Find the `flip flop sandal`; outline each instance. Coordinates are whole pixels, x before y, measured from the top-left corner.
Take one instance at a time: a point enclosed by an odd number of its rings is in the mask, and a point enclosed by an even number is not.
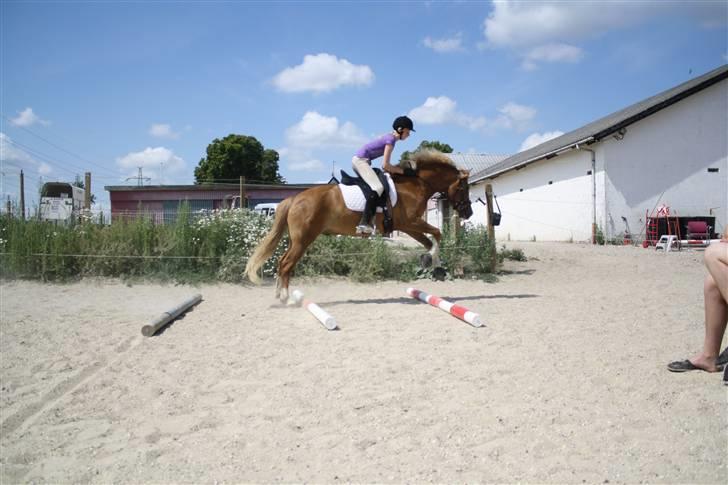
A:
[[[668,370],[672,372],[684,372],[698,370],[704,370],[692,364],[689,360],[684,360],[682,361],[676,361],[671,363],[667,365]]]
[[[721,352],[721,353],[716,360],[716,364],[717,366],[721,366],[727,364],[728,364],[728,347]]]

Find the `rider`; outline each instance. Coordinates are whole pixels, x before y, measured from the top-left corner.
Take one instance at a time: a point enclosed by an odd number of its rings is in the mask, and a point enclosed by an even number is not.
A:
[[[383,155],[382,170],[395,174],[414,175],[414,170],[402,168],[391,164],[390,160],[394,145],[397,141],[407,139],[414,130],[412,120],[406,116],[398,116],[393,123],[393,131],[382,136],[366,144],[358,150],[352,160],[353,168],[357,173],[371,188],[373,192],[366,201],[365,207],[360,221],[356,228],[357,234],[369,234],[373,233],[372,219],[376,210],[376,204],[385,189],[371,166],[371,161]]]

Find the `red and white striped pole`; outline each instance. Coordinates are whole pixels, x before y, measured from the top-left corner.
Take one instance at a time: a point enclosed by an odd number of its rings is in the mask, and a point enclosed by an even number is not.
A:
[[[445,311],[458,318],[475,327],[479,327],[483,326],[480,320],[480,316],[466,308],[438,297],[413,288],[408,288],[406,293],[410,296]]]
[[[307,299],[305,299],[303,293],[299,290],[293,290],[292,295],[292,299],[298,304],[300,304],[310,312],[323,326],[329,330],[333,330],[337,329],[337,324],[334,318],[315,303],[314,303]]]

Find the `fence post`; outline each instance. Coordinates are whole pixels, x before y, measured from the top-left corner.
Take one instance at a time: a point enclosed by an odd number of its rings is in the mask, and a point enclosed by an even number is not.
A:
[[[240,207],[241,209],[245,207],[246,207],[245,198],[245,182],[246,178],[244,176],[240,176]]]
[[[493,192],[491,184],[486,184],[485,190],[486,194],[487,220],[487,225],[488,237],[490,245],[491,267],[491,272],[495,272],[497,259],[496,255],[495,232],[493,222]]]

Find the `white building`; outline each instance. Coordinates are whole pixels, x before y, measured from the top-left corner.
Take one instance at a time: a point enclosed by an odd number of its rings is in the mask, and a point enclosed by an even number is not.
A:
[[[491,184],[502,212],[502,222],[496,229],[496,239],[555,241],[587,241],[591,239],[593,225],[608,240],[622,237],[628,230],[634,239],[644,239],[646,213],[652,214],[657,206],[670,206],[671,213],[683,217],[715,217],[714,231],[721,233],[728,219],[728,64],[701,76],[542,144],[514,155],[471,176],[471,200],[485,199],[485,184]],[[474,202],[472,222],[483,225],[486,221],[486,213],[483,205]]]

